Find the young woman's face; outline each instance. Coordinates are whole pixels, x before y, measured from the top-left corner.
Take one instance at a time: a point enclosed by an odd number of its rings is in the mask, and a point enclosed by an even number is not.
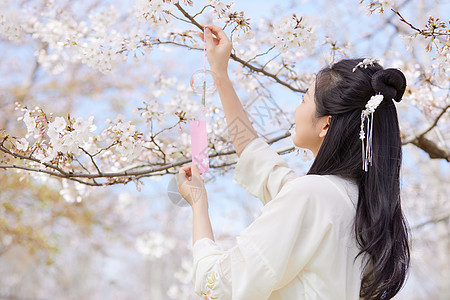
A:
[[[328,117],[316,118],[316,104],[314,99],[315,85],[315,81],[312,84],[304,95],[302,100],[295,111],[295,127],[294,136],[292,137],[294,145],[301,148],[306,148],[311,150],[316,156],[324,137],[323,129],[328,127],[326,125]]]

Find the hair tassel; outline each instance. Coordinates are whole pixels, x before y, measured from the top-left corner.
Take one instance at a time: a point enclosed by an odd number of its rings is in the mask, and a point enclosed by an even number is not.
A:
[[[362,111],[361,116],[361,126],[360,137],[362,144],[362,166],[364,171],[368,172],[369,165],[372,166],[373,154],[372,140],[373,132],[373,116],[376,109],[382,101],[384,96],[380,94],[378,95],[372,96],[366,105],[366,109]],[[367,119],[367,135],[365,132],[365,127],[364,125],[366,121]]]

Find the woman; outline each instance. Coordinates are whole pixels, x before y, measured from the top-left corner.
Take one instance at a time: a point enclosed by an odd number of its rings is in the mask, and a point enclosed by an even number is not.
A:
[[[197,166],[191,165],[179,169],[179,191],[193,208],[193,245],[195,291],[207,299],[359,299],[390,299],[399,291],[405,281],[410,259],[406,221],[402,213],[400,200],[399,175],[401,160],[401,144],[396,110],[393,101],[400,101],[406,86],[406,79],[400,70],[384,69],[371,59],[343,60],[320,71],[295,111],[295,134],[292,139],[296,146],[310,149],[316,158],[306,176],[298,176],[263,139],[258,137],[247,117],[227,75],[227,66],[232,46],[224,32],[217,26],[205,25],[205,40],[210,67],[218,75],[218,89],[234,146],[239,157],[233,179],[262,201],[264,206],[259,217],[237,237],[237,246],[224,252],[215,244],[208,213],[208,199]],[[231,134],[230,125],[239,125],[239,136]]]

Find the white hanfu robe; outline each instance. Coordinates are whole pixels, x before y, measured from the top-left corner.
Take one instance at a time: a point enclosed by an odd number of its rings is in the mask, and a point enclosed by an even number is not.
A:
[[[359,299],[362,269],[362,255],[355,260],[358,250],[354,234],[354,220],[358,195],[357,185],[352,181],[331,175],[311,175],[301,176],[295,173],[270,145],[265,142],[263,138],[259,137],[247,144],[238,160],[233,179],[250,193],[261,200],[264,205],[259,216],[236,238],[236,246],[224,252],[215,242],[208,238],[197,240],[193,246],[193,261],[194,267],[193,280],[196,293],[205,299],[262,300],[287,300],[318,299],[355,300]]]

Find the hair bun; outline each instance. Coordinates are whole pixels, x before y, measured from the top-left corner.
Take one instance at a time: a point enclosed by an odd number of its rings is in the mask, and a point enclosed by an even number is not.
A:
[[[404,75],[400,70],[392,68],[387,68],[389,69],[380,70],[374,73],[371,80],[372,87],[376,93],[381,93],[385,97],[394,100],[399,103],[406,89],[406,79]]]

